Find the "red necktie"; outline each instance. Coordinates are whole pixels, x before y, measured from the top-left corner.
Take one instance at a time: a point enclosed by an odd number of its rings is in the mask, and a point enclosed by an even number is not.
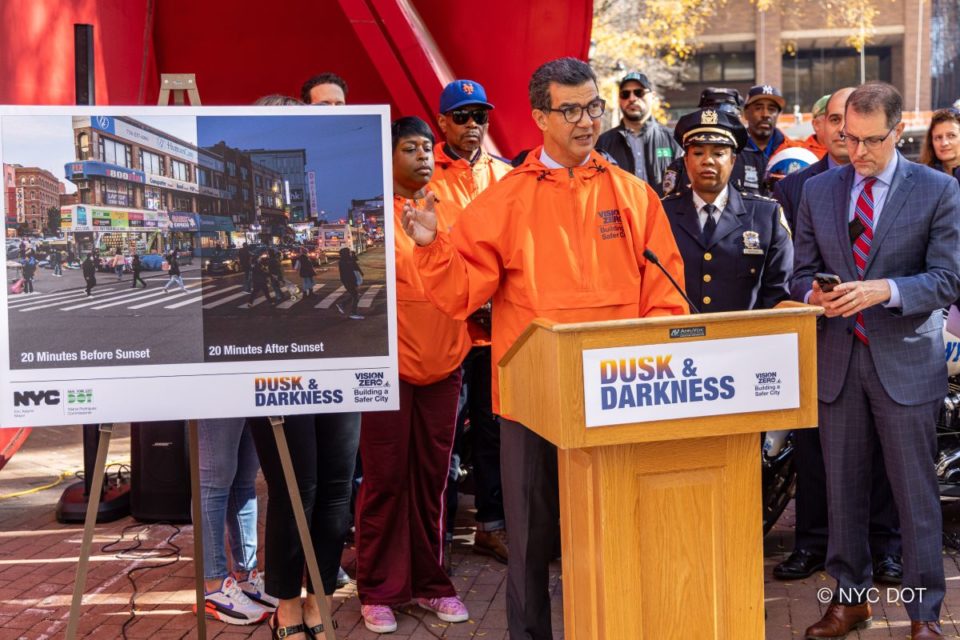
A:
[[[877,178],[870,178],[865,181],[864,186],[856,202],[855,215],[863,225],[864,229],[853,245],[853,255],[857,270],[858,278],[863,280],[866,265],[872,244],[874,223],[874,204],[872,190]],[[866,333],[862,311],[856,315],[854,330],[855,335],[863,344],[868,345],[869,341]]]

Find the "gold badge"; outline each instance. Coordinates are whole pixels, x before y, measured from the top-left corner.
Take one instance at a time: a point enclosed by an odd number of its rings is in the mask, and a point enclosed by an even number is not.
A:
[[[702,112],[701,119],[701,125],[718,125],[718,115],[716,111],[709,109]]]
[[[744,247],[743,252],[746,255],[763,255],[763,251],[760,247],[759,234],[754,231],[747,231],[743,233],[743,243]]]

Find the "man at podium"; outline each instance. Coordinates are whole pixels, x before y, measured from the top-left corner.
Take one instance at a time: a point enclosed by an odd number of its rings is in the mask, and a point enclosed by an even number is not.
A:
[[[521,165],[483,193],[468,206],[450,233],[440,230],[429,199],[424,210],[404,209],[404,230],[417,242],[416,262],[430,300],[454,318],[464,319],[492,297],[492,360],[497,363],[532,320],[541,317],[560,322],[582,322],[686,314],[689,308],[665,275],[642,257],[650,249],[677,281],[683,281],[683,263],[660,202],[653,188],[604,160],[594,149],[605,107],[590,66],[570,57],[548,62],[535,71],[528,86],[533,118],[543,133],[543,145],[531,151]],[[508,623],[511,640],[552,640],[548,571],[558,530],[559,513],[557,448],[507,416],[502,416],[501,451],[504,497],[509,545],[507,604]],[[496,366],[493,370],[493,411],[500,413]]]

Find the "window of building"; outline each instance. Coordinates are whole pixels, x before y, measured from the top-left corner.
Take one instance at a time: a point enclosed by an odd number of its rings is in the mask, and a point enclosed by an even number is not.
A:
[[[184,196],[174,195],[173,199],[174,211],[192,211],[193,207],[192,198],[188,196]]]
[[[229,194],[232,199],[236,199],[238,194],[238,188],[236,184],[232,183],[228,183],[227,188]]]
[[[689,62],[682,74],[681,79],[685,82],[697,83],[744,82],[753,82],[755,78],[755,51],[742,52],[722,51],[695,55]]]
[[[259,174],[255,174],[254,179],[255,187],[259,189],[260,188],[262,188],[263,182],[261,177]]]
[[[242,192],[242,197],[243,201],[249,201],[251,197],[250,195],[250,191],[247,187],[243,187]]]
[[[80,132],[77,137],[77,158],[81,160],[86,160],[90,159],[90,135],[86,132]]]
[[[159,188],[150,186],[144,186],[144,208],[154,211],[159,211],[163,209],[163,198],[161,190]]]
[[[114,140],[100,137],[100,146],[101,156],[104,162],[113,164],[129,168],[131,167],[131,151],[129,146],[118,142]]]
[[[128,182],[110,179],[102,179],[100,182],[101,192],[101,196],[103,204],[114,206],[134,206],[133,192]]]
[[[203,186],[209,186],[210,180],[209,170],[201,167],[197,167],[196,172],[198,185]]]
[[[141,150],[140,155],[141,169],[146,173],[156,175],[164,175],[164,167],[163,158],[159,155],[147,151]]]
[[[240,169],[241,176],[242,180],[247,181],[249,178],[249,171],[247,167],[241,166]]]
[[[186,182],[190,180],[189,166],[185,163],[175,160],[171,160],[171,175],[174,179]]]
[[[784,55],[782,61],[782,85],[781,89],[790,109],[799,104],[801,111],[808,112],[819,97],[828,94],[837,87],[860,85],[860,54],[851,48],[849,49],[801,49],[794,55]],[[867,81],[877,80],[891,83],[892,76],[891,51],[890,47],[868,47],[864,53],[865,72]]]
[[[228,175],[232,177],[235,177],[237,173],[236,170],[236,164],[231,161],[226,161],[226,167]]]

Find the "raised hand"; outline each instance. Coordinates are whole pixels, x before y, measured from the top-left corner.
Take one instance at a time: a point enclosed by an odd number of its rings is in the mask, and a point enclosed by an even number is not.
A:
[[[436,198],[432,193],[428,193],[425,199],[424,209],[418,209],[408,202],[404,204],[402,224],[405,231],[419,246],[426,246],[433,242],[437,234],[437,217],[435,207]]]

